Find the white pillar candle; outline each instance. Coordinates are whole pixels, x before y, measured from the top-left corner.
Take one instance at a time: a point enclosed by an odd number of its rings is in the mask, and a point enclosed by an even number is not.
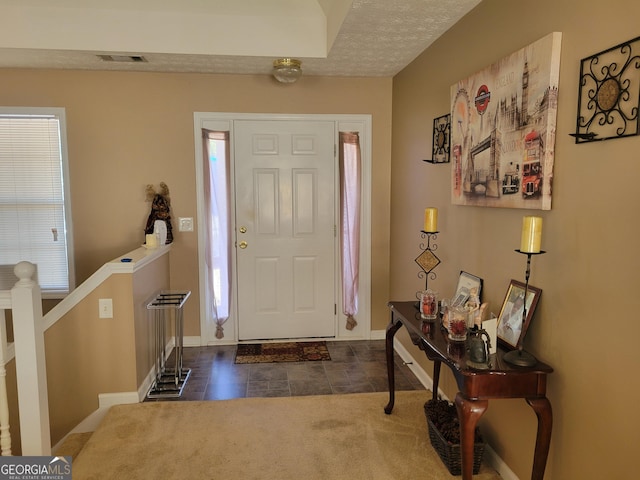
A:
[[[437,224],[438,212],[436,208],[426,208],[424,216],[424,232],[437,232]]]
[[[146,234],[145,239],[146,237],[146,246],[150,248],[158,246],[156,234]]]
[[[535,216],[525,216],[523,219],[522,233],[520,251],[527,253],[539,253],[541,250],[542,218]]]

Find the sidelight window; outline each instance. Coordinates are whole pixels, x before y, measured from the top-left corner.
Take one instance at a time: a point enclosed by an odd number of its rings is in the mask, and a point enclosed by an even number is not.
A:
[[[230,301],[230,231],[229,220],[230,216],[229,197],[229,132],[219,132],[203,129],[203,144],[204,188],[206,208],[205,221],[205,249],[207,296],[207,318],[214,320],[216,327],[216,338],[220,339],[224,337],[223,325],[229,317]]]

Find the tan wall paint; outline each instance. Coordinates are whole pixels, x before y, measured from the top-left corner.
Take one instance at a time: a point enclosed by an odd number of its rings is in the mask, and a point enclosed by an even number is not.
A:
[[[177,217],[196,217],[195,171],[193,119],[194,112],[353,114],[371,114],[373,162],[372,185],[372,328],[381,330],[387,324],[386,301],[389,288],[389,207],[391,132],[391,78],[373,78],[304,77],[294,85],[278,85],[270,76],[138,73],[37,70],[1,70],[0,106],[55,106],[66,107],[77,280],[81,282],[104,263],[137,247],[144,241],[143,229],[151,206],[145,200],[145,186],[165,181],[170,188],[175,239],[171,255],[171,288],[192,290],[192,296],[185,308],[185,336],[197,336],[200,332],[198,285],[197,233],[177,233]]]
[[[580,59],[639,36],[640,4],[634,1],[569,1],[543,0],[534,3],[502,0],[485,0],[394,78],[391,225],[391,298],[408,301],[424,283],[416,275],[418,269],[413,260],[417,256],[424,208],[431,205],[440,208],[438,250],[442,263],[437,269],[438,278],[429,285],[450,296],[460,269],[485,278],[484,300],[490,301],[492,310],[498,312],[511,278],[523,280],[527,260],[513,251],[519,246],[522,215],[539,214],[544,218],[543,247],[548,253],[533,260],[530,283],[543,289],[542,298],[526,340],[527,349],[556,368],[548,382],[548,394],[554,409],[554,428],[546,478],[558,480],[575,479],[630,478],[640,422],[640,411],[625,401],[640,395],[640,383],[632,377],[640,365],[636,344],[639,257],[635,253],[640,232],[637,220],[640,137],[577,145],[569,135],[575,128]],[[433,118],[448,112],[450,85],[553,31],[563,31],[553,201],[552,211],[540,211],[452,206],[450,200],[450,166],[421,163],[431,150],[431,127]],[[530,478],[536,423],[532,410],[522,400],[492,401],[480,424],[490,444],[520,478]],[[431,365],[405,335],[402,341],[429,372]],[[456,394],[455,384],[448,370],[441,383],[450,399]]]
[[[129,274],[114,274],[109,277],[45,332],[45,341],[52,445],[54,445],[82,420],[98,408],[98,395],[108,393],[137,392],[154,365],[155,358],[150,318],[146,308],[147,301],[157,291],[169,288],[169,253]],[[98,302],[100,298],[113,298],[113,319],[99,319]],[[12,437],[17,438],[14,434],[12,425]]]
[[[45,332],[45,347],[52,443],[56,443],[83,419],[98,408],[98,394],[113,392],[129,392],[137,390],[135,369],[134,320],[132,297],[132,276],[128,274],[117,274],[111,276],[88,295],[59,321]],[[99,318],[98,302],[100,298],[113,298],[113,318]]]

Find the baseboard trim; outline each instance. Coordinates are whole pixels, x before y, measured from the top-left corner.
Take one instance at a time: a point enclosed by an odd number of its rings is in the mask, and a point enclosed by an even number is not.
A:
[[[201,345],[200,337],[184,337],[183,342],[183,347],[216,346],[233,346],[245,343],[278,342],[282,342],[297,341],[301,342],[308,341],[318,341],[322,340],[339,342],[348,341],[384,340],[386,336],[386,330],[375,330],[370,332],[370,336],[368,337],[355,335],[351,336],[329,337],[315,337],[301,338],[279,339],[263,341],[257,340],[240,340],[236,341],[223,339],[219,341],[213,342],[206,345]]]
[[[520,480],[519,478],[497,454],[489,444],[485,444],[484,461],[489,465],[496,470],[503,480]]]
[[[201,346],[201,337],[199,336],[187,336],[183,337],[183,346],[186,347],[197,347]]]
[[[373,340],[384,340],[386,337],[386,330],[372,330],[370,333],[370,339]]]
[[[403,361],[410,369],[427,390],[433,390],[433,381],[431,377],[415,360],[413,356],[398,339],[394,339],[394,349]],[[508,466],[489,444],[485,444],[484,461],[490,466],[497,471],[500,476],[505,480],[520,480],[517,476]],[[450,400],[441,389],[438,389],[438,395],[442,398]]]
[[[98,395],[99,404],[99,408],[105,408],[107,409],[115,405],[126,404],[139,403],[139,397],[137,392],[119,392],[115,393],[104,393]]]
[[[431,390],[433,389],[433,381],[430,375],[416,362],[414,358],[399,340],[394,338],[394,349],[403,361],[405,363],[426,389]],[[439,396],[446,397],[439,388],[438,394]]]
[[[139,403],[138,392],[119,392],[117,393],[112,393],[98,394],[98,409],[93,412],[83,420],[57,443],[51,448],[54,454],[64,443],[69,436],[75,434],[93,432],[101,422],[111,406],[125,404]]]
[[[151,368],[147,375],[138,389],[137,393],[138,401],[141,402],[145,399],[148,392],[149,392],[153,385],[156,377],[155,368]]]

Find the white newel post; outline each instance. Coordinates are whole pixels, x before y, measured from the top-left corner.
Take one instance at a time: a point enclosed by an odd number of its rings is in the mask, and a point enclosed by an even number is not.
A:
[[[51,447],[48,400],[41,293],[39,285],[33,280],[36,269],[34,265],[28,262],[19,262],[13,270],[19,280],[11,290],[12,302],[16,369],[22,452],[22,456],[51,456]]]

